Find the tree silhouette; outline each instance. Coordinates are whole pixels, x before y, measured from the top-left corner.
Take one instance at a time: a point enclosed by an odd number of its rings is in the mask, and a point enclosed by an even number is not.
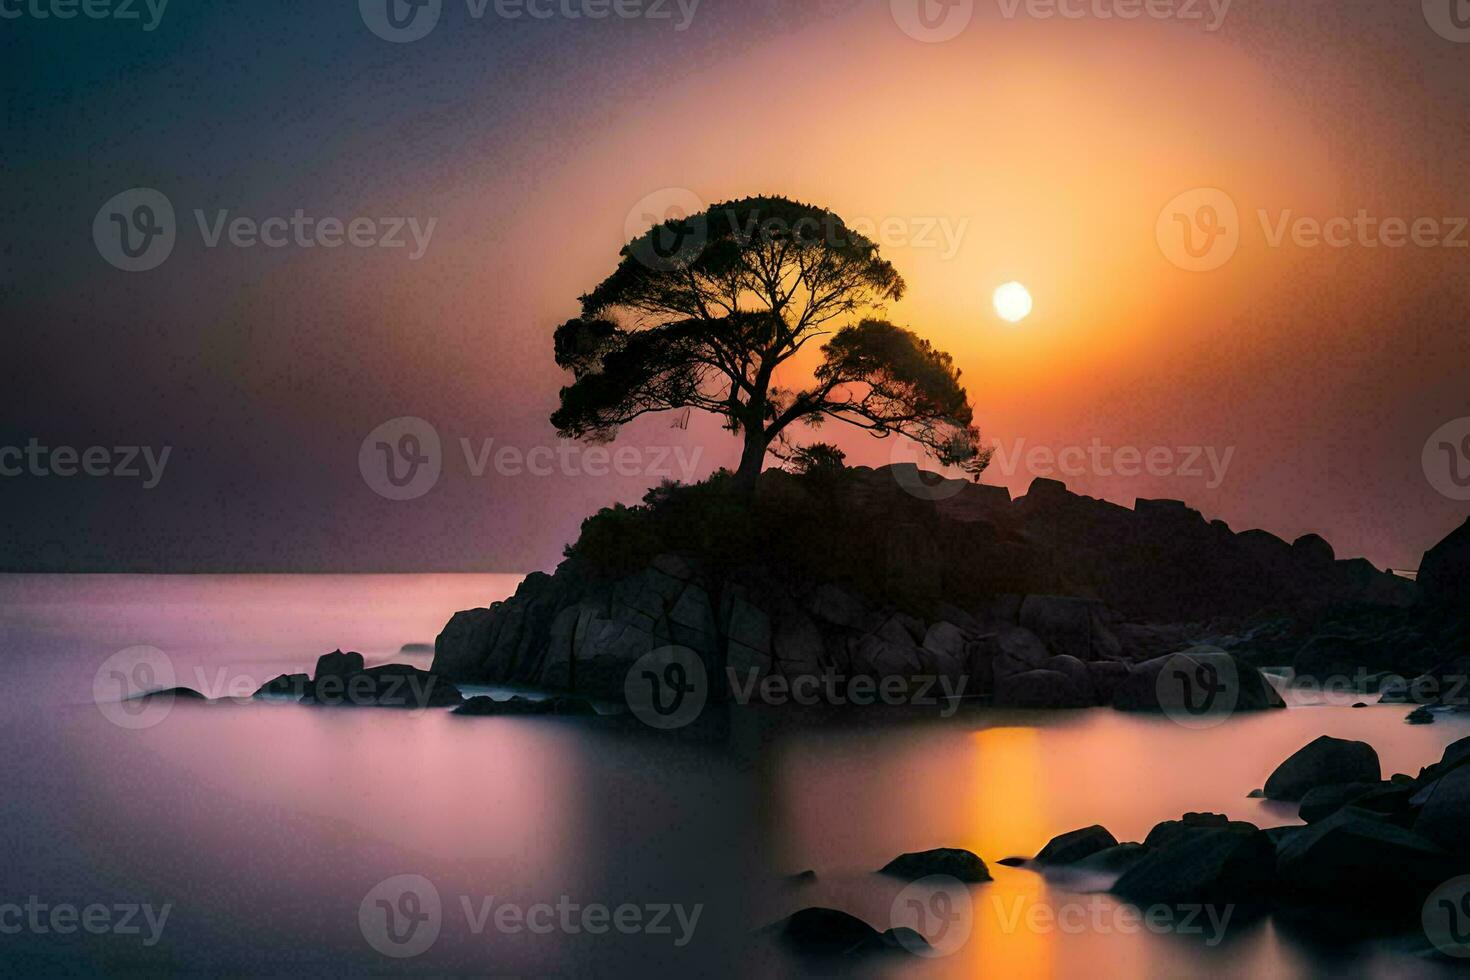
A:
[[[886,302],[901,299],[906,284],[874,244],[827,210],[777,197],[757,197],[717,205],[700,214],[667,220],[625,246],[615,272],[580,300],[582,313],[555,331],[556,362],[574,374],[551,421],[564,437],[610,440],[621,425],[647,413],[694,407],[723,416],[726,428],[743,436],[744,448],[736,478],[742,489],[752,490],[768,451],[785,444],[790,426],[798,421],[814,427],[831,418],[864,428],[880,438],[897,433],[916,441],[943,464],[957,464],[978,475],[991,454],[980,446],[967,395],[951,357],[911,331],[876,317]],[[828,337],[810,386],[799,389],[781,386],[777,371],[814,339]]]

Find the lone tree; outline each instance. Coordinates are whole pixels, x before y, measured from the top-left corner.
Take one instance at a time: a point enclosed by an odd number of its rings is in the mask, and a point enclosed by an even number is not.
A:
[[[797,421],[815,427],[831,417],[884,437],[897,432],[919,443],[943,465],[960,465],[976,477],[990,459],[972,422],[972,410],[951,357],[914,333],[877,317],[886,302],[900,300],[906,284],[874,244],[827,210],[777,197],[758,197],[717,205],[700,214],[668,220],[623,247],[616,271],[581,299],[582,314],[556,329],[556,362],[574,375],[551,419],[562,436],[607,441],[621,425],[645,414],[689,407],[723,415],[726,428],[743,436],[744,448],[735,481],[746,492],[753,489],[767,453],[788,453],[787,431]],[[827,337],[809,387],[797,389],[779,385],[778,370],[814,339]]]

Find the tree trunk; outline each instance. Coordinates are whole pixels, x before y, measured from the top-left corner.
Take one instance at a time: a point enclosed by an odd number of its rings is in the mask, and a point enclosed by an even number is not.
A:
[[[762,468],[767,448],[764,432],[757,428],[747,427],[745,435],[745,442],[740,464],[735,476],[735,486],[749,497],[754,494],[758,478]]]

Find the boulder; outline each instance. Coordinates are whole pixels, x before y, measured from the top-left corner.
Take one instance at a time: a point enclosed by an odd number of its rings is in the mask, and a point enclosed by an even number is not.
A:
[[[1299,810],[1299,818],[1308,823],[1314,823],[1326,818],[1375,788],[1377,784],[1362,782],[1344,784],[1322,785],[1309,790],[1302,795]]]
[[[1081,687],[1071,676],[1054,670],[1037,669],[1015,674],[997,677],[995,682],[994,703],[997,707],[1040,709],[1062,709],[1091,707],[1094,703],[1089,689]]]
[[[1070,864],[1091,856],[1099,852],[1118,846],[1118,841],[1110,832],[1100,825],[1095,825],[1063,834],[1051,840],[1036,857],[1036,861],[1043,863],[1058,864]]]
[[[1097,704],[1097,700],[1092,681],[1092,675],[1087,664],[1072,656],[1064,654],[1052,657],[1043,668],[1065,675],[1083,702],[1089,706]]]
[[[1302,748],[1277,767],[1264,786],[1268,800],[1300,801],[1307,792],[1318,787],[1357,782],[1377,783],[1382,779],[1381,766],[1376,751],[1368,743],[1322,736]]]
[[[1205,812],[1188,812],[1181,819],[1161,822],[1154,827],[1145,838],[1144,846],[1154,850],[1170,847],[1177,843],[1186,842],[1205,833],[1223,831],[1248,834],[1253,833],[1258,829],[1255,825],[1242,821],[1232,821],[1224,814]]]
[[[1112,704],[1117,691],[1129,674],[1129,666],[1121,662],[1108,660],[1091,661],[1087,665],[1090,681],[1098,703],[1105,704]]]
[[[1140,843],[1127,842],[1099,851],[1067,866],[1073,871],[1085,873],[1118,874],[1125,872],[1147,856],[1149,849]]]
[[[1313,901],[1352,904],[1364,911],[1398,909],[1422,901],[1438,884],[1461,873],[1447,853],[1435,843],[1411,831],[1348,808],[1283,838],[1277,856],[1277,874],[1284,892]]]
[[[962,661],[966,656],[966,637],[961,628],[951,623],[941,621],[931,625],[924,634],[922,644],[924,649]]]
[[[1003,626],[992,636],[986,638],[993,667],[994,676],[997,681],[1006,676],[1044,668],[1051,659],[1051,655],[1042,641],[1034,634],[1023,628],[1011,626]]]
[[[1431,785],[1413,828],[1416,833],[1453,853],[1470,855],[1470,767],[1462,767],[1450,771]]]
[[[1245,832],[1225,828],[1202,830],[1148,853],[1121,876],[1111,890],[1134,903],[1225,903],[1260,902],[1272,891],[1276,855],[1275,848],[1268,834],[1255,829]]]
[[[879,873],[911,881],[932,875],[945,875],[967,883],[990,881],[991,877],[983,860],[968,850],[953,848],[939,848],[918,852],[905,853],[894,859],[882,868]]]
[[[1223,651],[1209,650],[1191,650],[1155,658],[1132,666],[1114,691],[1112,705],[1119,710],[1168,711],[1186,711],[1186,699],[1208,713],[1285,708],[1285,702],[1266,678],[1258,669]],[[1220,688],[1213,702],[1205,699],[1204,686],[1207,682]]]

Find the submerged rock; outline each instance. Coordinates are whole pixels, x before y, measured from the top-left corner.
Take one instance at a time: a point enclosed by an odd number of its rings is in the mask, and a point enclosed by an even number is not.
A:
[[[992,880],[987,867],[982,859],[968,850],[953,848],[938,848],[919,852],[912,852],[901,855],[884,866],[879,873],[911,881],[932,875],[945,875],[967,883],[978,883]]]
[[[810,907],[796,912],[781,923],[779,932],[784,942],[795,951],[804,955],[827,956],[856,955],[903,951],[921,954],[929,950],[929,944],[919,933],[905,927],[893,928],[881,933],[860,918],[839,910],[820,907]]]
[[[411,708],[453,707],[462,703],[463,698],[457,687],[445,679],[431,672],[401,664],[388,664],[348,674],[318,672],[300,703],[327,706]]]
[[[554,697],[536,700],[517,695],[507,700],[497,700],[487,696],[477,696],[469,699],[452,712],[457,715],[489,716],[544,715],[577,716],[590,716],[598,714],[594,706],[584,699],[567,697]]]
[[[1305,794],[1314,788],[1355,782],[1378,783],[1381,779],[1381,766],[1376,751],[1368,743],[1322,736],[1300,749],[1280,765],[1267,780],[1265,788],[1266,797],[1273,800],[1300,801]]]

